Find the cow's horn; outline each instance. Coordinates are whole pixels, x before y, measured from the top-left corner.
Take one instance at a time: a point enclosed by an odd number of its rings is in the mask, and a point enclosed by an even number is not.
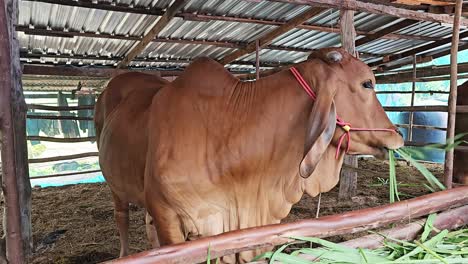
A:
[[[341,61],[343,57],[341,53],[337,51],[331,51],[329,52],[328,52],[326,56],[327,56],[328,59],[334,62],[339,62]]]

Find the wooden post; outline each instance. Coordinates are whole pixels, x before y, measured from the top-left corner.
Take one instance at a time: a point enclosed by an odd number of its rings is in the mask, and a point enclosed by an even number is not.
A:
[[[260,68],[259,70],[260,63],[259,52],[260,46],[260,42],[257,38],[256,43],[256,79],[257,81],[260,77]]]
[[[0,115],[1,155],[3,175],[2,188],[5,196],[6,226],[6,255],[9,263],[24,263],[26,257],[30,254],[32,246],[31,217],[31,189],[28,172],[26,130],[26,105],[21,84],[21,70],[19,56],[19,43],[13,26],[17,24],[19,4],[17,0],[0,0],[0,46]]]
[[[346,10],[340,10],[340,18],[341,40],[343,48],[347,51],[354,56],[356,56],[357,52],[355,48],[355,42],[356,34],[354,26],[354,11]],[[339,199],[342,200],[346,200],[356,195],[357,187],[357,172],[350,170],[342,169],[340,176]],[[345,155],[344,160],[344,164],[356,168],[358,167],[358,161],[356,156]]]
[[[416,72],[416,55],[413,55],[413,79],[412,86],[411,101],[411,105],[409,106],[413,107],[414,105],[415,96],[416,82],[416,77],[417,79]],[[413,111],[409,113],[409,126],[408,137],[408,141],[412,141],[413,137],[413,125],[414,113]]]
[[[453,139],[455,135],[456,104],[457,98],[457,61],[459,38],[460,25],[460,21],[462,6],[462,0],[456,0],[455,15],[453,25],[452,44],[451,48],[450,65],[450,72],[451,76],[450,81],[450,91],[448,103],[448,116],[447,135],[447,139]],[[452,149],[446,152],[445,160],[444,175],[444,184],[448,189],[452,188],[453,174],[454,150]]]

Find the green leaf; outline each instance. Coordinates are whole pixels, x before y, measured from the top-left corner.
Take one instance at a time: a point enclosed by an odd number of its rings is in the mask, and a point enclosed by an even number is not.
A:
[[[412,158],[406,153],[403,151],[399,150],[395,150],[395,152],[396,152],[406,160],[410,162],[415,168],[417,168],[426,179],[433,188],[439,187],[442,191],[446,189],[444,185],[425,167]]]
[[[448,264],[445,260],[436,253],[433,251],[428,247],[421,243],[417,241],[415,241],[416,244],[422,248],[427,252],[435,257],[441,261],[446,264]]]
[[[279,249],[275,251],[271,257],[269,262],[270,264],[274,263],[274,262],[279,255],[284,249],[290,245],[291,245],[291,243],[287,243],[289,244],[282,245]]]
[[[424,246],[432,247],[433,246],[439,242],[448,234],[448,230],[444,230],[429,240],[424,243]],[[423,251],[424,250],[422,247],[418,246],[408,253],[401,257],[396,260],[401,260],[406,259],[419,253]]]
[[[433,224],[436,217],[436,214],[430,214],[427,219],[425,223],[424,230],[421,236],[421,240],[422,242],[426,241],[427,238],[433,229]]]

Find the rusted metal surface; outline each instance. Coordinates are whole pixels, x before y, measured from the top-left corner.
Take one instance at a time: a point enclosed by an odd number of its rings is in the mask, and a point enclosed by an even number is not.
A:
[[[459,40],[460,22],[461,12],[463,1],[461,0],[456,0],[455,14],[453,24],[454,24],[452,38],[452,43],[450,59],[450,92],[448,102],[448,116],[447,135],[447,139],[454,138],[455,134],[455,126],[457,107],[456,103],[457,99],[457,60]],[[446,152],[445,158],[444,175],[444,184],[447,188],[452,189],[453,175],[454,151],[455,150],[451,149]]]
[[[22,239],[20,209],[20,200],[18,192],[17,172],[16,168],[15,149],[14,122],[12,112],[12,93],[14,90],[15,80],[12,79],[14,70],[11,69],[12,61],[10,51],[10,37],[8,27],[11,22],[11,10],[6,11],[12,7],[14,1],[0,0],[0,37],[0,75],[0,118],[1,154],[3,178],[2,187],[5,199],[6,215],[6,228],[7,258],[10,263],[24,263],[24,255]]]
[[[206,261],[208,248],[210,248],[211,257],[215,258],[248,250],[287,243],[290,236],[303,236],[326,237],[349,233],[353,233],[375,228],[400,220],[411,219],[450,208],[468,204],[468,187],[460,187],[454,189],[439,192],[383,206],[359,210],[336,215],[327,216],[316,219],[303,220],[291,223],[265,226],[234,231],[215,236],[202,238],[194,241],[163,247],[107,262],[108,263],[197,263]]]

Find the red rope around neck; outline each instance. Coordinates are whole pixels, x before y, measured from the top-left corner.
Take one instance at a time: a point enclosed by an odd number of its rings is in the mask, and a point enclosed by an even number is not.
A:
[[[376,131],[393,132],[397,132],[392,129],[376,128],[378,129],[364,128],[353,128],[350,123],[343,121],[337,114],[336,119],[336,124],[342,128],[346,132],[340,136],[335,156],[335,159],[339,157],[341,147],[343,143],[345,136],[347,140],[347,144],[345,153],[349,152],[351,142],[351,138],[350,131]],[[315,93],[304,79],[297,69],[295,67],[291,67],[290,70],[296,79],[309,96],[315,101],[317,97]]]

